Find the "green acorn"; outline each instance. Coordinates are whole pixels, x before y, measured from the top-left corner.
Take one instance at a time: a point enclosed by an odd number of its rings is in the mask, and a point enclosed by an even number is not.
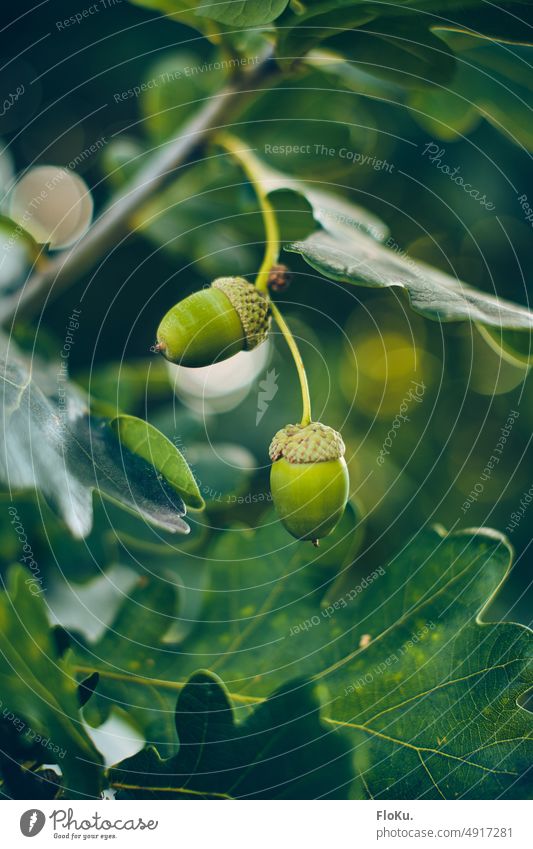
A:
[[[311,540],[318,546],[318,539],[330,535],[343,515],[349,492],[349,475],[344,457],[345,446],[340,434],[333,429],[319,422],[312,422],[307,425],[288,425],[276,433],[270,445],[269,453],[273,464],[271,470],[271,488],[273,500],[281,520],[288,531],[298,539]]]
[[[214,280],[210,287],[194,293],[172,307],[163,318],[158,328],[156,350],[162,353],[167,360],[188,367],[202,367],[228,358],[242,350],[251,350],[266,339],[270,328],[271,319],[268,299],[251,284],[241,277],[225,277]]]

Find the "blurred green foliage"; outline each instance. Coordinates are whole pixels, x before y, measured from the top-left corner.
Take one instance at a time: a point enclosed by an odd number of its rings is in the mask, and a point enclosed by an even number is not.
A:
[[[119,563],[135,574],[155,576],[162,612],[171,618],[179,595],[189,600],[183,619],[195,620],[194,594],[205,587],[207,552],[225,528],[262,522],[270,505],[267,448],[274,431],[299,417],[297,378],[280,336],[275,333],[265,361],[236,406],[223,410],[207,397],[203,410],[172,386],[176,375],[149,354],[159,319],[173,303],[223,273],[254,275],[262,257],[263,229],[256,201],[242,173],[213,145],[204,160],[176,175],[174,183],[136,216],[123,239],[98,266],[47,307],[31,331],[38,347],[47,338],[60,347],[66,319],[74,305],[82,304],[80,326],[69,360],[70,373],[110,415],[138,415],[154,423],[184,454],[196,476],[208,511],[190,514],[191,538],[176,538],[95,498],[95,527],[86,541],[73,540],[39,495],[22,494],[14,500],[47,588],[60,581],[86,585]],[[470,324],[432,324],[410,310],[401,291],[362,289],[324,280],[296,254],[284,254],[294,276],[291,288],[277,297],[301,347],[312,389],[314,416],[343,431],[354,496],[349,528],[358,527],[357,547],[340,550],[341,565],[324,545],[324,573],[352,562],[350,575],[364,577],[390,559],[417,530],[437,522],[453,530],[487,525],[508,533],[516,554],[515,565],[491,608],[491,617],[531,623],[530,582],[533,507],[511,526],[521,501],[532,485],[533,389],[527,371],[489,347]],[[448,32],[445,39],[460,52],[459,70],[453,74],[446,61],[436,88],[404,92],[389,73],[372,79],[362,66],[317,54],[290,80],[252,102],[232,129],[271,166],[330,188],[380,217],[390,228],[398,249],[456,275],[485,291],[527,306],[533,242],[523,203],[533,137],[517,105],[531,109],[531,85],[527,75],[533,47],[495,44]],[[67,164],[100,138],[106,141],[101,152],[85,158],[80,168],[100,208],[224,81],[228,70],[216,68],[215,46],[190,28],[128,3],[117,4],[63,31],[56,25],[72,13],[70,1],[40,5],[0,34],[1,53],[12,60],[7,83],[36,78],[31,98],[16,104],[0,122],[15,172],[35,163]],[[302,198],[279,198],[283,240],[303,237],[310,214]],[[6,493],[0,500],[2,574],[22,554],[7,511],[12,502]],[[423,152],[437,144],[440,162],[456,169],[494,204],[492,213],[467,194]],[[270,368],[278,374],[275,398],[257,422],[259,384]],[[30,31],[35,40],[50,33],[45,47],[19,58]],[[105,698],[92,704],[94,723],[107,717]],[[81,620],[79,631],[72,629],[81,656],[87,638]],[[157,80],[137,97],[133,88]],[[499,445],[498,462],[486,470]]]
[[[431,326],[408,311],[402,298],[393,292],[377,293],[321,281],[298,257],[288,257],[295,281],[283,298],[287,314],[300,335],[318,415],[344,430],[352,475],[367,511],[369,549],[364,563],[397,549],[415,529],[436,519],[450,526],[489,524],[504,530],[530,481],[527,460],[533,413],[528,375],[489,351],[469,325]],[[439,128],[430,120],[432,89],[404,101],[395,85],[373,83],[367,95],[364,75],[358,76],[359,95],[340,85],[332,62],[317,61],[315,70],[263,95],[243,116],[242,137],[276,168],[328,184],[385,219],[402,249],[486,290],[527,305],[527,272],[533,260],[533,242],[516,196],[524,193],[528,154],[485,120],[459,117],[455,135],[443,131],[444,158],[496,203],[496,214],[491,216],[421,155]],[[86,159],[81,170],[101,204],[119,182],[113,150],[130,138],[123,162],[131,169],[182,122],[192,104],[220,86],[224,72],[213,70],[185,77],[184,69],[214,62],[214,46],[194,36],[190,29],[123,2],[62,32],[55,25],[72,11],[67,1],[38,8],[10,28],[2,46],[5,55],[15,57],[27,40],[28,22],[36,37],[51,32],[46,48],[12,64],[39,77],[40,100],[32,103],[32,132],[18,134],[13,111],[6,138],[17,169],[33,162],[64,164],[101,136],[107,140],[102,153]],[[206,283],[217,271],[253,274],[261,256],[261,221],[253,198],[236,168],[234,181],[220,174],[220,151],[212,150],[212,159],[178,176],[167,201],[179,204],[184,214],[161,230],[156,219],[146,233],[134,230],[89,277],[80,281],[43,314],[43,328],[61,338],[65,317],[84,291],[82,323],[70,360],[71,374],[82,380],[90,368],[91,391],[97,399],[106,385],[107,400],[124,412],[170,421],[167,436],[189,441],[182,419],[190,417],[165,389],[165,376],[154,386],[155,363],[149,366],[150,384],[143,366],[160,314],[179,297]],[[277,427],[299,415],[293,399],[296,383],[281,340],[276,338],[271,363],[280,374],[278,397],[256,428],[257,383],[238,409],[199,421],[194,442],[237,442],[257,459],[254,487],[266,489],[267,442]],[[521,598],[529,578],[530,520],[523,521],[511,535],[519,560],[499,604],[525,622],[530,611]],[[471,38],[462,64],[470,69],[470,56],[512,76],[530,59],[530,48],[509,46],[499,51]],[[376,458],[411,379],[425,382],[424,401],[410,411],[410,423],[401,429],[386,463],[378,468]],[[465,514],[461,508],[489,458],[501,428],[513,408],[520,411],[498,468]],[[115,102],[115,96],[170,69],[183,75],[142,94]],[[231,517],[247,522],[256,509],[232,504]],[[4,551],[8,563],[13,540],[6,528]],[[488,98],[505,89],[494,83],[483,88]],[[361,155],[352,162],[338,153],[344,149]],[[55,558],[43,546],[43,569]],[[439,111],[438,119],[452,125],[450,114]],[[269,153],[296,145],[300,151]],[[110,373],[113,360],[122,364]],[[21,111],[20,126],[29,117]]]

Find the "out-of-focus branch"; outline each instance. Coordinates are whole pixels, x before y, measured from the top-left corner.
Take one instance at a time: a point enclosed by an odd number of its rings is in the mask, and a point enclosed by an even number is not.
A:
[[[197,114],[183,126],[177,136],[164,144],[128,185],[118,193],[95,221],[85,236],[70,249],[56,256],[33,271],[22,289],[10,298],[3,301],[0,308],[3,322],[11,320],[21,314],[27,315],[36,312],[43,304],[56,296],[98,262],[127,232],[128,223],[134,214],[159,190],[165,187],[176,175],[176,170],[197,154],[213,132],[228,126],[251,96],[261,90],[277,74],[276,65],[270,56],[266,56],[249,70],[241,74],[205,102]]]

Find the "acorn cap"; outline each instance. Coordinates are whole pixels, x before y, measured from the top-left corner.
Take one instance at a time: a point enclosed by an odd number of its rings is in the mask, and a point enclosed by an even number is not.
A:
[[[269,452],[270,457],[273,462],[283,457],[289,462],[294,464],[324,462],[338,459],[344,456],[345,450],[345,445],[340,434],[332,428],[319,422],[312,422],[308,425],[296,424],[289,424],[275,434],[270,445]]]
[[[243,327],[245,339],[245,350],[251,350],[256,347],[267,338],[270,329],[271,319],[268,299],[252,284],[240,277],[221,277],[213,281],[212,287],[220,290],[226,295],[237,312]]]

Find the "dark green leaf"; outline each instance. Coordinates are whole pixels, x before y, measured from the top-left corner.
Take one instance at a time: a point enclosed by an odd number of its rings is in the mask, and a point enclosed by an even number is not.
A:
[[[153,523],[171,531],[188,532],[188,527],[181,517],[185,514],[183,502],[169,482],[146,461],[120,445],[107,419],[92,417],[86,408],[81,392],[69,381],[63,367],[45,367],[34,357],[30,362],[16,348],[13,342],[4,339],[1,368],[3,382],[2,439],[6,448],[0,457],[0,477],[14,489],[39,489],[59,512],[75,536],[82,537],[88,534],[92,525],[92,493],[95,489]]]
[[[269,24],[279,17],[288,4],[289,0],[223,0],[219,2],[201,2],[201,0],[131,0],[134,4],[158,11],[170,18],[199,30],[215,43],[219,41],[220,32],[236,27],[258,27]],[[238,34],[229,32],[233,41],[239,43]]]
[[[531,631],[512,623],[490,623],[482,613],[509,571],[510,551],[502,536],[492,531],[476,530],[447,535],[433,531],[422,532],[385,567],[368,573],[363,568],[351,569],[328,590],[308,548],[290,540],[280,526],[270,521],[257,533],[226,532],[211,560],[211,586],[196,629],[177,650],[158,653],[152,683],[161,693],[187,678],[199,665],[220,674],[236,702],[252,704],[293,678],[303,676],[320,682],[326,693],[324,719],[334,728],[342,727],[351,736],[361,777],[372,796],[395,798],[472,798],[519,797],[529,793],[525,774],[530,766],[533,743],[533,717],[517,704],[533,684]],[[129,693],[136,688],[132,677]]]
[[[393,242],[391,247],[381,243],[388,231],[379,219],[345,200],[315,187],[307,182],[296,180],[265,165],[251,151],[247,151],[248,159],[253,165],[255,179],[263,184],[264,189],[271,194],[281,190],[289,190],[303,195],[311,207],[314,219],[322,225],[322,230],[311,234],[305,240],[291,243],[286,249],[299,254],[314,268],[330,279],[353,284],[382,288],[397,287],[406,290],[412,308],[427,318],[443,322],[467,320],[498,329],[513,329],[522,342],[515,341],[515,348],[530,351],[533,313],[527,309],[483,292],[441,271],[408,256]]]
[[[360,66],[365,72],[391,81],[408,88],[424,88],[431,84],[437,83],[442,85],[451,81],[455,68],[455,61],[452,52],[444,41],[426,29],[423,21],[415,22],[409,20],[405,22],[392,21],[383,23],[373,22],[353,31],[344,32],[328,38],[327,47]]]
[[[208,20],[203,20],[196,15],[196,7],[199,0],[130,0],[133,4],[159,12],[160,12],[170,19],[173,19],[196,29],[208,35],[210,29]]]
[[[177,691],[174,682],[152,682],[154,667],[159,652],[164,657],[167,649],[162,641],[173,623],[176,612],[176,587],[170,582],[151,577],[140,579],[135,589],[123,604],[109,627],[98,641],[85,650],[78,646],[75,652],[77,677],[82,682],[97,668],[100,677],[94,696],[87,705],[84,712],[88,722],[97,727],[108,718],[113,707],[126,711],[146,737],[167,745],[169,754],[177,744],[172,714]]]
[[[79,708],[78,689],[69,654],[59,658],[46,616],[44,603],[39,596],[42,590],[35,573],[18,566],[10,570],[7,588],[0,595],[0,686],[3,714],[13,725],[12,734],[18,732],[30,747],[35,741],[42,747],[45,754],[44,762],[58,764],[63,774],[63,786],[69,798],[98,797],[102,784],[102,759],[84,729]]]
[[[478,37],[520,43],[531,43],[531,26],[533,22],[533,14],[529,0],[503,0],[498,4],[488,4],[482,0],[419,0],[415,3],[409,0],[392,4],[367,4],[351,0],[322,0],[304,5],[299,14],[285,14],[280,35],[284,49],[289,46],[294,50],[300,48],[298,53],[282,50],[281,55],[302,55],[320,42],[328,46],[329,39],[334,38],[343,30],[353,29],[374,23],[370,28],[376,29],[419,32],[432,30],[441,31],[448,30],[465,31]],[[374,59],[379,62],[379,53],[375,52]],[[411,59],[406,54],[405,59],[410,63]],[[351,44],[347,41],[348,50]]]
[[[233,707],[229,696],[218,677],[208,672],[198,672],[187,682],[178,699],[175,718],[180,747],[179,753],[168,760],[162,760],[156,748],[150,747],[114,767],[110,774],[110,780],[120,799],[170,799],[204,798],[279,799],[346,798],[352,777],[351,755],[345,741],[320,721],[320,705],[313,687],[303,681],[295,681],[277,691],[251,713],[242,704]]]
[[[215,20],[231,26],[247,27],[264,25],[272,22],[281,15],[290,0],[228,0],[224,2],[203,2],[198,5],[197,15]]]
[[[436,13],[442,17],[433,24],[435,29],[454,31],[463,31],[479,39],[483,39],[522,44],[533,44],[533,9],[529,0],[508,0],[494,4],[488,4],[480,0],[468,0],[464,2],[457,0],[451,14],[446,14],[450,11],[443,2],[433,2],[429,0],[428,5],[432,6]]]
[[[357,2],[339,3],[329,0],[329,2],[314,3],[306,6],[302,14],[290,17],[279,33],[279,46],[278,50],[281,64],[292,66],[296,57],[304,56],[312,50],[322,44],[328,50],[328,38],[345,34],[346,38],[354,34],[359,27],[377,19],[380,13],[379,8],[373,8]]]
[[[98,673],[92,673],[91,675],[79,684],[78,691],[78,696],[80,707],[83,707],[89,700],[93,694],[99,680],[99,676]]]
[[[533,719],[517,702],[533,684],[532,635],[528,629],[508,623],[488,624],[481,613],[509,570],[510,550],[501,536],[491,531],[470,531],[447,536],[440,532],[422,532],[387,567],[370,575],[352,572],[330,589],[321,607],[312,590],[321,595],[312,560],[298,545],[284,547],[269,526],[259,536],[248,541],[228,534],[218,551],[213,573],[213,591],[202,617],[205,626],[183,644],[184,660],[194,652],[194,663],[213,668],[239,697],[266,695],[283,679],[296,675],[313,675],[327,690],[325,717],[335,726],[351,731],[359,768],[372,795],[397,798],[521,796],[528,793],[525,777],[533,750]],[[262,663],[263,645],[269,644],[268,665]],[[226,642],[228,622],[232,623],[232,641]],[[470,708],[466,716],[462,707],[467,699]]]
[[[413,116],[436,137],[446,140],[459,138],[462,133],[469,132],[483,118],[518,145],[522,145],[529,150],[533,150],[533,135],[530,118],[533,107],[533,89],[528,72],[533,54],[533,48],[510,46],[493,42],[484,42],[472,36],[444,33],[446,39],[458,55],[458,70],[453,82],[447,87],[418,92],[410,96],[409,103],[413,108]]]
[[[328,232],[343,235],[347,235],[361,230],[378,240],[384,239],[388,232],[386,225],[376,216],[361,207],[351,203],[343,198],[322,189],[318,180],[316,185],[312,182],[300,180],[269,167],[251,152],[247,150],[247,154],[254,171],[254,177],[269,194],[290,191],[303,196],[311,208],[313,218]],[[247,148],[244,142],[243,149]]]
[[[406,291],[413,309],[427,318],[442,322],[467,320],[494,327],[521,330],[528,336],[533,328],[533,314],[527,309],[482,292],[443,272],[377,242],[354,228],[350,238],[340,238],[338,234],[319,232],[313,234],[303,241],[292,244],[288,249],[302,255],[313,268],[333,280],[378,288],[398,287]]]
[[[126,711],[144,733],[148,741],[156,741],[160,750],[164,743],[171,752],[176,744],[173,716],[176,697],[183,687],[183,676],[195,671],[199,665],[191,658],[192,668],[185,669],[176,646],[186,638],[203,615],[204,593],[213,584],[208,568],[215,554],[211,546],[183,553],[167,546],[141,545],[134,539],[122,539],[123,552],[116,557],[116,561],[141,570],[145,576],[124,602],[103,636],[85,647],[78,645],[75,650],[78,677],[81,683],[95,670],[101,674],[95,695],[85,709],[86,718],[94,725],[99,725],[107,719],[114,706]],[[337,557],[337,564],[348,565],[355,554],[361,538],[360,521],[354,510],[349,509],[341,526],[313,556],[314,567],[324,586],[331,581],[331,568]],[[227,580],[232,580],[232,568],[226,562]],[[243,528],[239,535],[245,540],[249,533]],[[279,525],[274,521],[273,526],[279,535]],[[258,591],[264,596],[263,584]],[[269,569],[267,561],[261,568]]]
[[[153,426],[147,422],[134,416],[122,415],[111,420],[110,425],[122,444],[134,454],[144,459],[159,472],[181,497],[186,505],[201,510],[205,505],[194,476],[182,454],[171,441]]]

